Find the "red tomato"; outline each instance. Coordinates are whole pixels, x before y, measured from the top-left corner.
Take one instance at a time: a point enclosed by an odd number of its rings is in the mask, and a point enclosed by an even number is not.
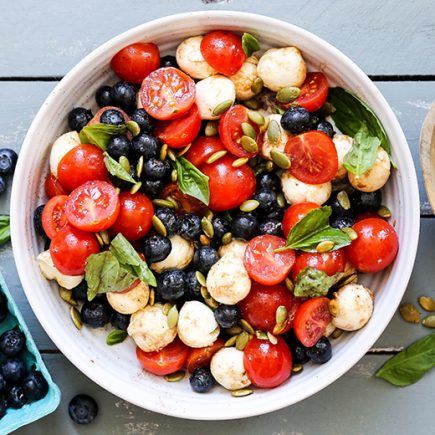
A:
[[[246,58],[246,55],[243,50],[241,38],[237,35],[228,31],[213,31],[205,35],[202,40],[200,49],[203,56],[207,63],[222,74],[230,76],[235,74],[238,72]]]
[[[303,252],[299,253],[297,257],[291,273],[293,282],[295,282],[298,275],[301,271],[307,267],[311,267],[324,272],[328,275],[331,276],[337,273],[345,271],[346,257],[343,250],[335,250],[335,251],[323,253],[313,253]]]
[[[180,208],[177,212],[184,213],[193,213],[203,217],[207,210],[207,206],[203,203],[195,198],[189,195],[182,193],[180,189],[176,183],[169,183],[163,190],[160,198],[166,198],[169,196],[176,200],[179,204]]]
[[[384,269],[390,265],[396,257],[399,246],[398,238],[395,230],[389,223],[380,218],[369,218],[358,221],[353,227],[359,237],[352,242],[351,246],[346,247],[346,255],[348,259],[359,272],[370,273],[377,272]]]
[[[287,344],[281,337],[277,337],[277,344],[273,344],[268,340],[261,340],[254,336],[248,343],[244,350],[244,366],[248,377],[254,385],[260,388],[271,388],[279,386],[290,377],[292,368],[292,358],[290,350]]]
[[[171,67],[164,67],[153,72],[144,79],[140,92],[140,99],[144,109],[153,117],[160,120],[169,120],[179,117],[190,109],[195,100],[195,82],[187,75],[178,69]]]
[[[107,180],[108,176],[108,172],[105,165],[103,151],[95,145],[89,144],[82,144],[75,147],[63,156],[58,165],[58,176],[59,180],[64,187],[70,191],[89,181],[96,180]]]
[[[58,195],[67,195],[68,191],[64,188],[57,178],[52,175],[53,174],[48,174],[45,180],[44,186],[45,192],[48,198],[51,198]]]
[[[296,298],[283,284],[279,284],[272,286],[265,286],[257,283],[253,283],[251,290],[246,298],[239,302],[238,305],[241,311],[243,318],[247,320],[255,329],[272,332],[276,324],[276,311],[279,306],[285,306],[288,313],[287,321],[285,327],[278,334],[282,334],[290,330],[293,325],[294,317],[300,304],[300,298]]]
[[[289,207],[286,211],[283,218],[282,225],[282,229],[285,236],[287,238],[292,228],[313,209],[320,208],[319,204],[311,202],[306,202],[302,203],[295,204]]]
[[[211,359],[215,353],[219,350],[224,347],[224,343],[225,343],[223,339],[218,338],[213,344],[207,347],[201,348],[192,348],[189,353],[187,360],[187,369],[191,374],[196,368],[203,367],[209,367]]]
[[[51,239],[64,227],[69,223],[65,214],[65,204],[69,196],[63,195],[58,195],[51,198],[44,207],[42,215],[42,225],[45,232],[47,236]]]
[[[196,139],[195,140],[190,148],[186,153],[184,157],[191,162],[194,166],[198,167],[207,161],[207,159],[217,151],[225,150],[224,146],[220,139],[216,136],[210,137],[203,136]]]
[[[301,88],[301,92],[299,96],[293,103],[303,107],[307,110],[311,112],[317,111],[322,107],[326,100],[328,95],[328,82],[326,77],[323,73],[319,72],[310,72],[312,73],[307,73],[305,81]]]
[[[69,222],[75,227],[85,231],[97,232],[107,229],[113,225],[117,218],[120,212],[120,203],[117,192],[113,185],[107,182],[94,180],[86,182],[71,192],[65,206],[65,211]]]
[[[304,346],[309,347],[314,346],[324,333],[331,320],[331,315],[329,311],[329,299],[325,297],[315,297],[302,303],[296,314],[294,321],[294,331],[297,338]]]
[[[311,131],[292,137],[287,142],[285,149],[291,160],[291,166],[289,170],[292,175],[302,182],[310,184],[320,184],[330,181],[335,177],[338,170],[338,161],[337,152],[334,143],[325,133],[316,131]]]
[[[199,168],[209,179],[210,199],[209,208],[215,211],[225,211],[240,206],[246,200],[252,197],[256,186],[256,179],[253,170],[246,164],[236,168],[231,165],[235,159],[227,155],[210,164],[205,163]]]
[[[231,153],[238,157],[254,157],[258,152],[254,153],[250,153],[243,149],[240,143],[241,138],[244,134],[240,125],[244,122],[250,123],[258,133],[258,126],[250,122],[247,115],[248,109],[241,105],[235,105],[225,112],[221,118],[219,124],[219,135],[224,145],[228,150]]]
[[[152,203],[146,195],[142,193],[138,193],[132,194],[128,192],[122,192],[119,194],[120,210],[118,217],[110,230],[111,234],[115,236],[116,234],[121,233],[129,240],[134,241],[144,237],[150,230],[152,223],[152,218],[154,211]]]
[[[255,281],[265,285],[273,285],[283,281],[287,276],[293,266],[295,259],[295,254],[294,250],[290,249],[280,252],[275,252],[276,249],[284,247],[286,243],[285,239],[272,235],[262,235],[253,238],[249,243],[245,251],[244,264],[249,275]]]
[[[89,121],[87,125],[92,125],[101,123],[100,122],[101,116],[105,111],[110,110],[116,110],[121,113],[126,123],[130,120],[129,116],[121,109],[119,107],[113,106],[105,106],[97,111],[93,118]],[[128,132],[127,131],[127,136],[132,133]]]
[[[138,42],[125,47],[116,53],[111,62],[111,68],[121,79],[131,83],[140,84],[146,76],[159,67],[160,63],[160,55],[158,47],[152,43],[148,43]]]
[[[201,125],[201,120],[197,106],[194,103],[191,108],[181,117],[171,121],[164,121],[158,125],[155,131],[156,136],[164,143],[173,148],[181,148],[186,146],[194,140],[200,131]]]
[[[56,268],[62,273],[66,275],[80,275],[84,274],[87,258],[92,254],[100,252],[100,248],[94,234],[80,230],[69,225],[60,230],[52,240],[50,244],[50,254]]]
[[[145,352],[138,347],[136,349],[136,355],[143,368],[150,373],[160,376],[168,375],[168,374],[173,373],[181,369],[184,365],[187,359],[189,352],[189,348],[177,338],[175,340],[159,351],[151,352]]]

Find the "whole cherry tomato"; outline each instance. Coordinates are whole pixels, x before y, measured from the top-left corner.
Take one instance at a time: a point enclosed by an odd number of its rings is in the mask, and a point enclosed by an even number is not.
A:
[[[321,208],[319,204],[311,202],[305,202],[301,203],[298,203],[291,206],[287,209],[284,215],[282,223],[282,229],[285,237],[288,237],[289,233],[296,223],[297,223],[303,218],[311,211],[317,208]]]
[[[198,167],[207,161],[208,158],[218,151],[226,150],[223,144],[219,138],[215,136],[210,137],[202,136],[194,140],[191,147],[186,153],[184,157],[191,162],[194,166]]]
[[[328,82],[326,77],[323,73],[319,72],[310,72],[312,73],[307,73],[305,81],[301,87],[301,91],[299,97],[293,102],[311,112],[317,111],[322,107],[326,100],[328,95]]]
[[[224,339],[218,338],[212,345],[202,348],[192,348],[189,353],[186,364],[189,372],[192,373],[196,368],[203,367],[209,367],[211,359],[215,353],[219,350],[224,347]]]

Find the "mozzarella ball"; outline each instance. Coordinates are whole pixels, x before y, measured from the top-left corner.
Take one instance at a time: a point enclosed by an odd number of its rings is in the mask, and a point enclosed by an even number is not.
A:
[[[201,302],[197,301],[189,301],[184,303],[179,313],[178,326],[177,326],[179,338],[188,346],[194,348],[200,348],[208,346],[214,343],[219,335],[220,329],[215,319],[213,311],[208,306]]]
[[[243,259],[230,254],[222,256],[211,268],[207,276],[206,283],[207,290],[214,299],[220,303],[234,305],[246,297],[251,289],[251,281],[245,268]]]
[[[284,152],[286,144],[288,140],[292,135],[282,128],[280,120],[282,116],[278,114],[273,114],[268,116],[269,122],[276,121],[279,127],[280,131],[280,138],[279,143],[273,144],[269,141],[267,131],[264,132],[263,143],[261,150],[262,157],[268,160],[272,160],[270,154],[273,149]]]
[[[245,253],[246,248],[248,244],[248,242],[243,240],[237,239],[233,239],[231,242],[225,245],[222,245],[219,249],[218,253],[221,258],[225,255],[232,255],[236,257],[241,259],[243,261]]]
[[[66,154],[76,146],[80,145],[80,140],[79,135],[76,131],[72,131],[62,135],[53,143],[50,154],[50,170],[51,174],[57,178],[58,164]]]
[[[391,169],[390,159],[387,153],[383,148],[379,147],[378,149],[377,156],[374,166],[366,172],[360,175],[355,175],[349,172],[348,177],[351,184],[355,189],[365,192],[372,192],[378,190],[384,186],[388,180],[390,175],[390,167]]]
[[[371,290],[359,284],[352,283],[344,286],[333,294],[333,298],[330,302],[329,307],[332,317],[332,324],[336,327],[346,331],[354,331],[360,329],[368,322],[372,315],[373,311],[373,305],[374,295]]]
[[[236,97],[236,93],[234,83],[228,78],[221,75],[213,75],[196,83],[196,102],[201,119],[211,120],[218,119],[221,115],[217,116],[213,114],[214,109],[220,104],[229,100],[234,103]]]
[[[341,179],[345,177],[347,173],[347,171],[343,165],[344,158],[346,154],[350,151],[353,142],[353,138],[349,136],[340,134],[335,134],[333,140],[337,152],[338,160],[338,170],[336,175],[336,179]]]
[[[40,253],[37,257],[38,264],[42,274],[46,279],[51,280],[56,280],[58,284],[62,287],[66,289],[71,289],[77,286],[84,279],[84,275],[72,276],[65,275],[60,272],[55,266],[52,260],[49,249]]]
[[[193,258],[194,254],[194,247],[193,242],[188,241],[180,236],[178,235],[174,235],[169,237],[172,247],[170,254],[162,261],[150,264],[150,268],[157,273],[161,273],[167,270],[175,268],[178,269],[185,269],[191,262]]]
[[[289,204],[295,204],[305,202],[314,202],[318,204],[323,204],[330,198],[332,187],[330,182],[314,185],[304,183],[294,177],[288,171],[284,171],[281,175],[281,183],[284,196]]]
[[[195,79],[203,79],[213,75],[217,74],[217,71],[204,60],[200,48],[203,36],[194,36],[185,40],[177,47],[176,54],[176,59],[180,69]]]
[[[252,56],[247,58],[238,72],[234,75],[229,77],[235,85],[236,95],[237,99],[242,101],[250,99],[254,97],[255,95],[251,88],[253,83],[258,76],[257,71],[258,58]]]
[[[233,347],[224,347],[217,352],[212,358],[210,366],[211,373],[216,381],[225,388],[229,390],[237,390],[249,386],[251,383],[246,373],[243,361],[244,355],[242,351],[240,351]]]
[[[163,304],[156,304],[152,306],[147,306],[133,314],[132,314],[127,332],[133,339],[138,347],[145,352],[151,352],[160,350],[172,342],[175,338],[177,334],[177,327],[169,328],[167,320],[167,316],[163,313]]]
[[[148,302],[150,292],[148,284],[140,281],[137,285],[127,292],[107,292],[107,299],[112,308],[119,313],[124,314],[132,314],[146,306]]]
[[[306,79],[306,65],[300,51],[294,47],[286,47],[284,48],[270,49],[263,54],[257,66],[257,74],[263,81],[265,86],[271,90],[276,92],[285,87],[300,87]]]

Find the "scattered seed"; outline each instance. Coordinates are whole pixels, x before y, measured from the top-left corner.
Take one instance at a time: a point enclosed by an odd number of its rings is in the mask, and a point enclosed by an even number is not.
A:
[[[281,305],[277,307],[276,312],[276,323],[278,324],[282,324],[287,320],[288,312],[285,306],[283,305]]]
[[[227,150],[220,150],[222,151],[218,151],[213,154],[207,159],[206,163],[210,164],[216,161],[221,158],[227,154]]]
[[[337,339],[342,335],[344,331],[338,328],[337,328],[332,332],[331,336],[333,339]]]
[[[289,158],[285,153],[275,149],[272,149],[270,153],[272,160],[278,167],[282,169],[286,169],[290,168],[291,164],[291,162]]]
[[[385,206],[381,206],[378,210],[377,213],[379,216],[386,219],[391,218],[392,215],[390,210],[389,208]]]
[[[123,330],[115,329],[110,332],[106,338],[106,344],[110,346],[112,346],[121,343],[126,339],[128,335],[127,331]]]
[[[255,94],[259,94],[261,91],[263,87],[263,80],[259,77],[258,77],[252,82],[251,87],[251,91]]]
[[[303,370],[303,365],[299,363],[297,363],[293,365],[292,370],[292,374],[295,375],[301,373]]]
[[[169,196],[165,198],[168,201],[172,204],[172,208],[177,211],[179,210],[180,206],[179,204],[173,197]]]
[[[300,89],[296,87],[286,87],[281,89],[277,92],[276,97],[277,101],[281,102],[282,103],[290,103],[297,99],[300,94]]]
[[[258,208],[260,204],[259,201],[250,199],[252,200],[247,200],[242,203],[239,208],[240,208],[241,211],[246,212],[251,212]]]
[[[237,390],[231,391],[231,396],[236,397],[244,397],[253,394],[253,390],[249,389],[241,389]]]
[[[273,335],[279,335],[283,332],[287,325],[287,320],[284,321],[284,322],[280,324],[276,324],[273,329],[272,332]]]
[[[139,179],[141,175],[143,170],[144,159],[143,155],[141,155],[138,160],[136,167],[136,174]]]
[[[268,340],[267,334],[263,331],[257,330],[256,333],[256,337],[260,340]]]
[[[265,119],[263,115],[259,112],[257,111],[253,111],[249,110],[247,113],[248,119],[260,126],[264,125],[265,121]]]
[[[211,221],[212,220],[214,216],[213,212],[209,209],[205,212],[204,216]]]
[[[242,158],[244,157],[236,159],[232,164],[232,167],[240,167],[246,164],[249,160],[249,158]]]
[[[204,299],[210,298],[211,297],[210,294],[207,289],[205,285],[201,285],[200,291],[201,295],[203,298]]]
[[[280,143],[281,139],[281,129],[277,121],[273,119],[269,121],[269,124],[267,130],[267,136],[268,140],[272,145],[276,145]]]
[[[285,285],[287,289],[291,292],[295,291],[294,290],[294,285],[292,281],[289,277],[287,277],[284,282],[285,282]]]
[[[180,370],[174,373],[169,374],[164,376],[164,379],[168,382],[177,382],[182,380],[185,376],[185,372]]]
[[[204,233],[207,237],[212,238],[213,238],[214,234],[214,228],[211,221],[208,218],[204,217],[203,217],[201,221],[201,226]]]
[[[166,199],[162,199],[159,198],[152,200],[153,204],[154,204],[160,207],[168,207],[173,209],[174,208],[174,204],[170,201]]]
[[[351,240],[356,240],[358,237],[358,235],[354,229],[350,227],[345,227],[341,229],[341,231],[348,235]]]
[[[232,240],[232,233],[230,232],[226,232],[222,237],[222,244],[225,245],[229,244]]]
[[[234,346],[238,337],[238,335],[234,335],[228,339],[225,343],[224,346],[226,347],[230,347]]]
[[[130,193],[133,194],[137,193],[141,187],[142,186],[142,182],[140,181],[136,183],[135,183],[131,189],[130,188]]]
[[[281,208],[285,207],[286,203],[286,201],[284,196],[281,192],[277,194],[277,202],[279,207]]]
[[[212,136],[214,136],[218,134],[218,123],[213,121],[208,121],[205,128],[205,135],[209,137]]]
[[[178,177],[178,173],[176,169],[173,169],[171,172],[171,181],[175,183],[176,182]]]
[[[193,143],[189,143],[188,145],[183,148],[180,152],[178,152],[177,156],[180,157],[182,156],[191,148],[192,144]]]
[[[103,230],[99,232],[99,233],[105,245],[109,245],[110,244],[110,240],[108,232],[109,231]]]
[[[179,315],[176,305],[173,305],[169,310],[167,314],[167,321],[168,327],[172,329],[173,328],[177,326]]]
[[[246,122],[242,122],[241,127],[243,133],[248,136],[255,140],[257,135],[255,130],[252,125]]]
[[[82,325],[81,317],[79,311],[73,305],[70,309],[70,315],[73,322],[76,328],[79,330],[81,329]]]
[[[323,253],[331,251],[334,246],[334,242],[330,241],[321,241],[316,247],[316,251],[320,253]]]
[[[172,304],[168,302],[164,304],[162,310],[163,314],[167,316],[169,311],[172,307]]]
[[[199,240],[201,244],[201,245],[205,246],[209,246],[210,244],[210,240],[206,235],[202,234],[201,233]]]
[[[95,233],[95,236],[99,245],[101,246],[99,247],[103,247],[104,246],[104,242],[100,234],[99,233]]]
[[[265,170],[266,172],[266,166],[265,162],[260,162],[254,169],[254,173],[255,175],[259,175],[259,174],[264,172]]]
[[[115,190],[118,196],[120,194],[121,190],[119,187],[116,187]]]
[[[129,120],[126,124],[127,129],[131,132],[133,136],[138,136],[140,133],[140,127],[137,122],[133,121],[134,120]]]
[[[402,317],[406,322],[418,324],[420,321],[420,313],[414,305],[410,303],[404,303],[400,305],[399,310],[400,314]]]
[[[260,132],[262,133],[266,132],[270,123],[270,118],[264,118],[264,124],[260,126]]]
[[[204,275],[199,271],[198,272],[197,270],[195,275],[197,279],[201,286],[206,287],[206,279]]]
[[[244,150],[250,153],[256,153],[258,150],[258,146],[256,141],[252,138],[246,135],[243,135],[240,140],[241,145]]]
[[[167,152],[167,156],[168,156],[170,160],[175,162],[176,160],[176,156],[174,152],[170,149],[168,149]]]
[[[158,234],[164,237],[168,236],[167,235],[167,231],[166,228],[161,220],[155,214],[152,218],[152,221],[154,229],[156,230]]]
[[[127,157],[125,156],[120,156],[118,160],[119,163],[125,171],[127,171],[130,175],[130,163]]]
[[[153,306],[155,302],[155,293],[154,289],[150,289],[148,304],[151,306]]]
[[[337,194],[337,199],[339,203],[344,210],[349,210],[351,207],[351,205],[349,197],[346,191],[344,189]]]
[[[165,160],[167,156],[168,146],[167,144],[163,144],[160,151],[160,160]]]
[[[337,284],[337,287],[340,288],[348,284],[355,283],[357,282],[358,278],[358,276],[356,272],[354,272],[347,276],[346,276],[340,280],[339,281]]]
[[[250,339],[250,335],[245,331],[242,331],[237,337],[236,339],[235,346],[237,350],[242,351],[244,350]]]
[[[435,311],[435,299],[434,299],[430,297],[423,296],[418,298],[419,303],[424,310],[430,312]]]
[[[242,332],[242,328],[239,326],[237,325],[230,328],[225,329],[225,331],[228,335],[232,335],[231,336],[240,334]]]
[[[265,168],[267,172],[272,172],[274,169],[274,163],[271,161],[267,161],[265,164]]]
[[[243,330],[252,335],[256,334],[255,333],[255,330],[253,328],[245,319],[241,319],[240,323]]]
[[[229,99],[231,100],[226,100],[220,103],[213,109],[212,114],[214,116],[219,116],[223,114],[225,112],[232,106],[233,102],[233,100]]]
[[[253,98],[249,100],[245,100],[244,105],[250,109],[255,110],[257,110],[261,108],[262,107],[262,103],[257,98]]]
[[[205,299],[205,302],[208,307],[214,310],[218,308],[219,307],[219,303],[211,297]]]
[[[76,306],[78,305],[77,301],[73,298],[72,293],[72,291],[64,288],[63,287],[59,287],[59,294],[62,299],[66,302],[72,306]]]
[[[435,315],[431,314],[433,315],[429,315],[423,319],[422,323],[423,325],[424,326],[428,328],[435,328]]]
[[[277,338],[272,334],[269,332],[267,332],[267,335],[270,342],[274,345],[276,345],[278,342]]]

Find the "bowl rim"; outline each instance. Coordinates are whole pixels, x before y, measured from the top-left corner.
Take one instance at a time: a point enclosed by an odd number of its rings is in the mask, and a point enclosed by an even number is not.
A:
[[[394,299],[394,307],[379,321],[377,330],[372,331],[369,342],[365,341],[364,346],[358,346],[360,339],[346,345],[354,351],[346,358],[346,363],[327,373],[322,378],[316,377],[316,384],[304,391],[300,391],[296,400],[289,395],[280,396],[279,400],[261,400],[261,406],[233,406],[226,407],[226,415],[216,415],[212,409],[206,413],[202,411],[201,415],[183,407],[165,407],[159,401],[143,400],[148,396],[128,394],[122,388],[122,381],[109,375],[103,370],[99,370],[86,364],[86,358],[82,359],[80,350],[68,346],[67,333],[51,324],[46,318],[40,301],[32,291],[33,284],[28,274],[29,260],[18,252],[26,252],[26,244],[22,229],[25,219],[20,214],[21,203],[19,194],[26,190],[21,179],[13,183],[11,201],[11,236],[17,270],[27,298],[37,318],[51,339],[66,357],[82,372],[96,383],[115,395],[140,407],[175,417],[202,420],[223,420],[250,417],[274,411],[298,402],[318,392],[339,378],[363,357],[369,348],[384,331],[395,311],[404,293],[412,271],[417,250],[420,221],[420,209],[418,187],[415,166],[402,129],[387,101],[365,73],[351,60],[339,50],[321,38],[310,32],[299,27],[281,20],[257,14],[236,11],[220,10],[189,12],[171,15],[146,22],[115,36],[95,49],[75,65],[63,78],[49,95],[37,113],[25,137],[20,155],[31,152],[31,139],[49,106],[58,96],[59,91],[67,87],[78,73],[92,66],[93,60],[115,45],[136,35],[145,34],[148,26],[163,26],[170,29],[172,24],[180,21],[192,19],[221,19],[238,18],[255,23],[261,22],[261,26],[275,26],[286,27],[291,33],[307,39],[338,57],[352,72],[358,83],[371,93],[377,100],[386,118],[399,136],[399,148],[408,164],[406,182],[410,194],[409,229],[411,236],[407,245],[407,261],[400,270],[401,286]],[[20,174],[24,165],[24,158],[19,158],[15,174]]]

